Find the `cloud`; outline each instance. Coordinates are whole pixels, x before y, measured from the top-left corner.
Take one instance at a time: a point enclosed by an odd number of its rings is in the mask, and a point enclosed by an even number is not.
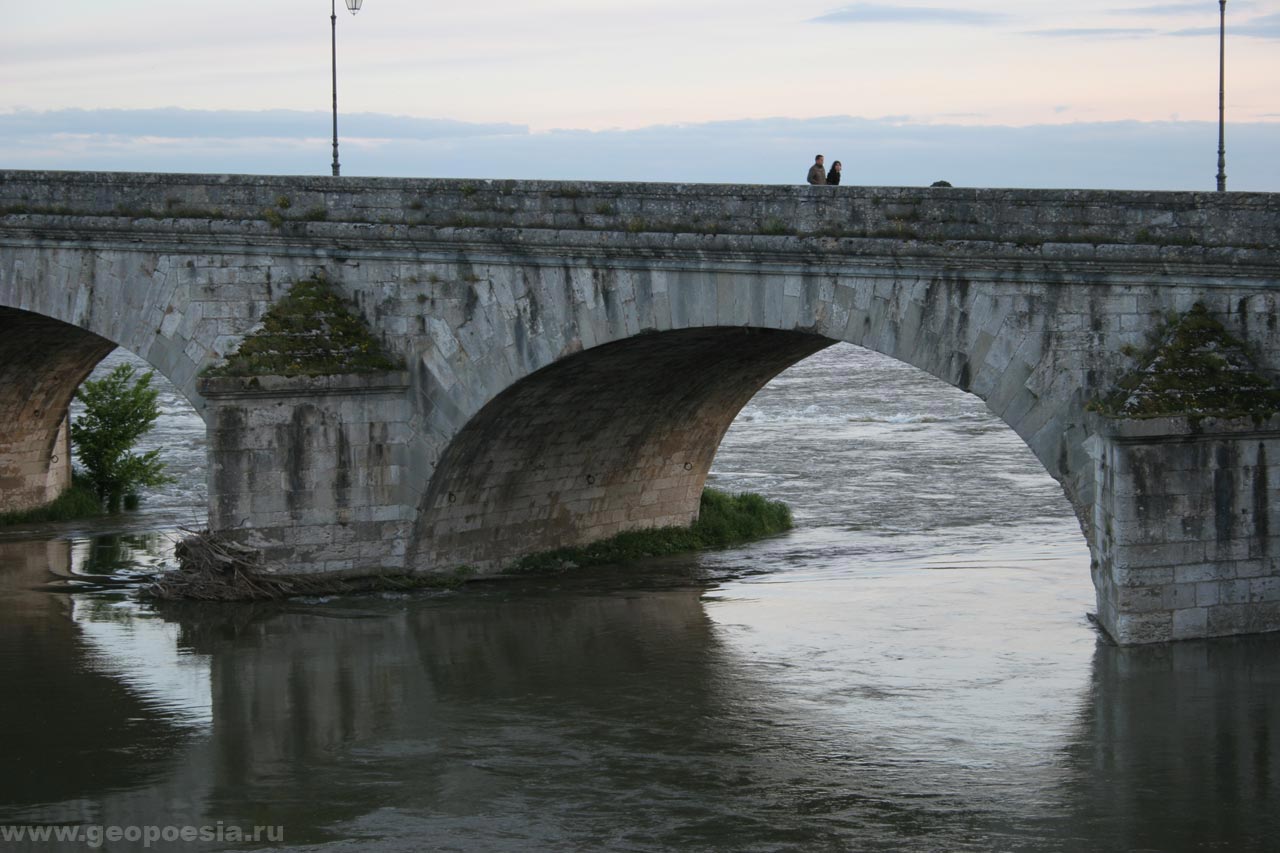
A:
[[[1001,14],[978,11],[935,7],[917,7],[868,3],[856,3],[832,11],[810,20],[815,23],[904,23],[970,25],[985,25],[1005,20],[1007,16]]]
[[[20,110],[0,114],[0,126],[12,133],[37,135],[50,133],[103,135],[126,137],[141,135],[157,137],[242,138],[283,138],[325,134],[325,128],[331,129],[331,114],[285,110],[249,111],[213,111],[164,108],[160,109],[71,109],[52,111]],[[359,136],[390,139],[427,139],[463,136],[528,134],[528,126],[511,124],[479,124],[456,121],[357,113],[340,115],[340,131]]]
[[[1280,13],[1258,17],[1241,23],[1235,23],[1228,21],[1226,31],[1228,37],[1239,36],[1263,39],[1280,39]],[[1218,26],[1182,29],[1170,32],[1173,36],[1219,36],[1220,30]]]
[[[1217,12],[1204,2],[1185,2],[1178,3],[1125,8],[1110,10],[1110,14],[1119,15],[1150,16],[1206,15]]]
[[[504,178],[783,184],[801,182],[815,151],[843,161],[847,182],[868,185],[924,186],[943,178],[958,186],[1165,189],[1212,189],[1216,166],[1217,122],[1095,122],[1020,127],[944,124],[837,116],[809,119],[774,118],[646,127],[638,130],[528,132],[518,125],[487,125],[370,115],[347,117],[340,125],[344,174],[411,177]],[[160,110],[67,110],[0,114],[0,168],[263,174],[328,174],[331,160],[328,113],[273,111],[254,113]],[[1280,148],[1280,121],[1231,124],[1228,168],[1234,190],[1280,191],[1280,173],[1273,153]],[[247,135],[231,134],[231,126],[247,122]]]
[[[1039,30],[1024,31],[1024,35],[1047,38],[1144,38],[1156,34],[1157,30],[1149,28],[1055,28]]]

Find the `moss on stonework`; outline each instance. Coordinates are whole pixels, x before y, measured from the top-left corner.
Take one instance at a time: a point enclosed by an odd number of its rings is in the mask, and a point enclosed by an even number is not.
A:
[[[257,376],[261,375],[306,376],[375,372],[400,369],[401,365],[388,355],[357,314],[351,310],[351,303],[337,294],[323,278],[316,277],[297,282],[284,299],[278,302],[264,315],[262,328],[245,339],[236,352],[228,355],[226,363],[207,371],[209,376]]]
[[[1090,409],[1114,418],[1139,419],[1161,417],[1266,417],[1280,411],[1280,393],[1265,376],[1260,374],[1246,344],[1228,333],[1200,302],[1189,311],[1158,332],[1154,346],[1137,355],[1138,367],[1121,381],[1114,392],[1089,404]]]

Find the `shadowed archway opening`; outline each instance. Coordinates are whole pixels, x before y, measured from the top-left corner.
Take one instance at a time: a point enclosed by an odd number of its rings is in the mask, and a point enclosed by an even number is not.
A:
[[[689,524],[696,518],[702,488],[721,439],[741,408],[776,374],[835,341],[808,333],[744,328],[707,328],[644,335],[581,352],[533,374],[499,394],[464,427],[443,456],[422,504],[408,566],[420,570],[463,565],[489,568],[519,555],[598,540],[625,530]]]
[[[110,340],[79,327],[35,313],[0,306],[0,512],[18,512],[39,508],[53,501],[71,484],[72,454],[69,425],[74,411],[73,400],[81,384],[101,365],[102,371],[129,362],[139,374],[150,371],[156,374],[153,385],[161,390],[161,420],[143,445],[169,445],[185,439],[198,415],[187,397],[165,380],[155,368]],[[162,428],[175,414],[183,416],[168,431]],[[205,502],[201,486],[200,505]]]
[[[95,334],[59,321],[16,309],[0,308],[0,512],[28,510],[53,501],[70,483],[70,449],[68,407],[78,387],[98,363],[115,348],[115,344]]]

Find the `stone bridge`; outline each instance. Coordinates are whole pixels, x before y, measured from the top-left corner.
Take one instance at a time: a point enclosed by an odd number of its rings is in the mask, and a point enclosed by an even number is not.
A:
[[[778,372],[834,342],[846,341],[906,362],[978,397],[1022,438],[1065,491],[1091,548],[1101,624],[1121,643],[1134,643],[1280,629],[1280,418],[1111,420],[1085,410],[1135,365],[1124,353],[1143,345],[1164,317],[1201,303],[1235,335],[1249,342],[1262,374],[1280,373],[1280,195],[569,183],[130,174],[0,172],[0,511],[39,505],[55,496],[69,479],[66,412],[77,383],[117,344],[141,356],[185,394],[209,425],[209,526],[259,549],[277,570],[291,572],[448,572],[463,564],[492,572],[523,553],[602,538],[626,529],[690,523],[719,441],[741,407]],[[207,377],[295,283],[322,276],[346,298],[404,370],[316,377]]]

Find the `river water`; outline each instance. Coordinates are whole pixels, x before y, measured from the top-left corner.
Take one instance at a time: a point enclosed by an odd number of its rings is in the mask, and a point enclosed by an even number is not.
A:
[[[775,379],[738,417],[718,455],[711,484],[785,499],[796,511],[795,532],[741,549],[537,581],[474,585],[456,592],[295,601],[285,605],[149,606],[134,602],[128,588],[67,593],[49,587],[50,573],[124,580],[168,562],[177,531],[203,524],[204,427],[185,402],[165,390],[165,418],[152,438],[179,479],[124,518],[0,536],[1,824],[216,828],[224,841],[152,849],[416,850],[1013,851],[1280,850],[1280,635],[1121,650],[1102,641],[1085,617],[1093,604],[1087,547],[1062,493],[1014,434],[974,399],[906,366],[844,344],[816,355]],[[227,827],[281,826],[284,840],[231,845]],[[82,850],[85,846],[54,843],[0,845],[3,849]]]

